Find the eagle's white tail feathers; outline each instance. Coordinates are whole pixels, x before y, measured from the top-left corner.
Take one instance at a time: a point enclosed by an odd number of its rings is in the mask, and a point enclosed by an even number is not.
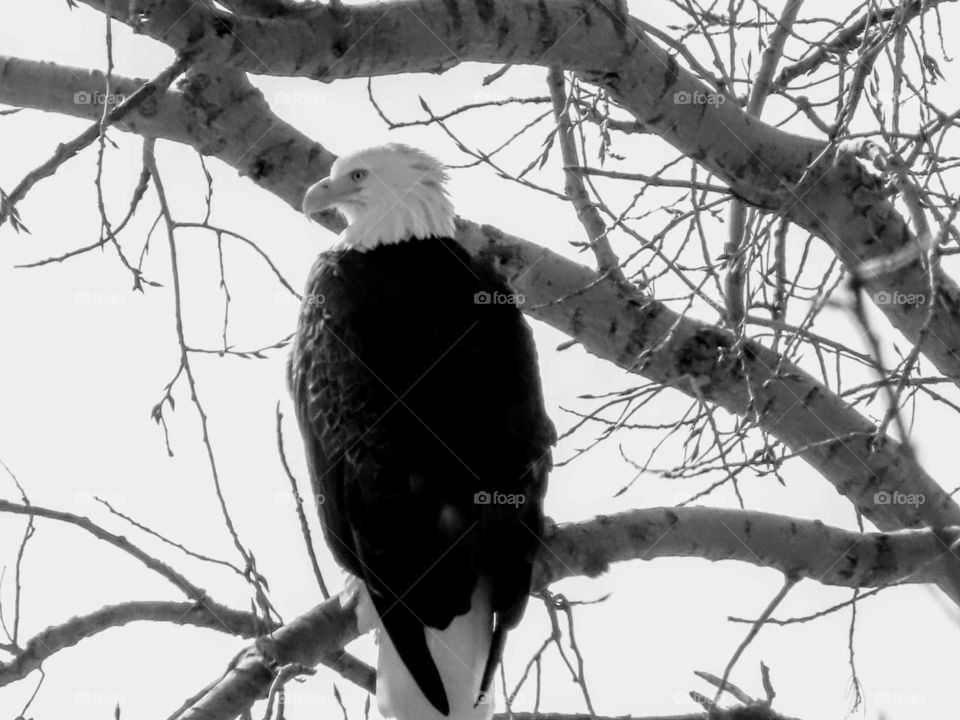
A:
[[[482,581],[474,592],[470,612],[455,618],[445,630],[427,629],[427,645],[441,676],[450,707],[449,716],[442,716],[425,697],[402,661],[388,635],[378,623],[379,655],[377,674],[377,702],[381,715],[406,720],[491,720],[494,710],[494,692],[491,686],[482,702],[478,702],[482,677],[490,650],[493,628],[493,617],[488,589]],[[368,600],[369,606],[373,611],[372,603]]]

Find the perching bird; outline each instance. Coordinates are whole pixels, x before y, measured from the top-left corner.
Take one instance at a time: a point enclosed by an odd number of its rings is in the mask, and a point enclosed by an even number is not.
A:
[[[403,720],[427,720],[444,716],[460,720],[489,718],[493,711],[491,683],[507,631],[522,617],[530,588],[532,566],[543,532],[542,505],[556,434],[545,411],[532,335],[518,307],[519,299],[490,263],[473,258],[454,239],[454,211],[445,188],[447,173],[439,162],[420,150],[392,143],[339,158],[328,177],[309,188],[302,203],[306,215],[335,207],[349,222],[336,248],[320,255],[309,275],[289,367],[289,381],[327,542],[339,564],[361,581],[361,615],[370,614],[380,631],[377,694],[381,714]]]

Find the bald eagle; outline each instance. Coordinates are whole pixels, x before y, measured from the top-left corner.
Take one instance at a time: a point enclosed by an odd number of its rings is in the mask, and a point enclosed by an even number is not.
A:
[[[321,254],[309,273],[289,367],[289,381],[326,540],[339,564],[359,580],[360,615],[377,627],[379,647],[377,698],[382,715],[408,720],[489,718],[493,711],[491,683],[507,631],[521,619],[530,589],[532,564],[543,534],[542,505],[556,432],[545,411],[533,338],[517,304],[519,299],[491,264],[472,257],[454,239],[454,210],[445,188],[448,173],[436,159],[419,150],[394,143],[341,157],[333,164],[330,176],[309,188],[302,203],[305,215],[336,208],[349,222],[336,248]]]

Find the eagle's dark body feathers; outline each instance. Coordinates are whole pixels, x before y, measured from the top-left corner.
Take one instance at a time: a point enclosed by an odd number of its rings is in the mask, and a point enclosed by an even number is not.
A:
[[[542,502],[556,432],[545,413],[532,334],[516,304],[478,302],[478,293],[499,301],[513,293],[491,264],[473,258],[453,239],[433,237],[377,246],[368,250],[336,250],[322,254],[310,272],[289,369],[289,379],[327,541],[340,565],[365,581],[376,609],[399,654],[428,699],[444,713],[443,687],[424,644],[423,625],[440,629],[470,609],[472,595],[482,577],[489,585],[497,626],[486,674],[494,668],[505,631],[520,620],[530,587],[532,561],[541,544]],[[480,492],[523,497],[523,503],[483,503]]]

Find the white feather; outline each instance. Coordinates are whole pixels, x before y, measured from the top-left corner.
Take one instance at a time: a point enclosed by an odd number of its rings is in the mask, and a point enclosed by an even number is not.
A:
[[[390,144],[363,150],[337,158],[331,169],[331,179],[342,177],[360,169],[368,172],[361,191],[348,197],[336,206],[348,220],[348,227],[340,234],[340,244],[365,251],[378,245],[396,243],[416,237],[451,237],[455,232],[454,209],[445,187],[449,175],[442,163],[423,151],[400,144]]]
[[[440,673],[450,707],[449,716],[442,716],[424,696],[399,656],[387,633],[379,629],[379,655],[377,677],[377,699],[379,711],[384,717],[402,720],[490,720],[494,712],[494,693],[492,687],[481,702],[477,703],[484,669],[489,654],[493,627],[493,615],[489,600],[489,592],[484,583],[480,583],[474,593],[470,612],[455,618],[445,630],[426,628],[428,648]]]

